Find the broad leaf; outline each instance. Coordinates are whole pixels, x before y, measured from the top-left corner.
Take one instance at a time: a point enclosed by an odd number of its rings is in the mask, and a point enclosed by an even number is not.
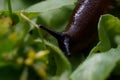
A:
[[[56,9],[60,8],[67,5],[73,5],[75,1],[76,3],[76,0],[46,0],[48,1],[44,1],[34,5],[28,8],[27,11],[34,12],[43,12]],[[53,4],[54,2],[54,6]]]
[[[118,48],[109,50],[109,51],[103,53],[99,53],[94,55],[90,57],[86,60],[75,70],[71,76],[71,79],[74,80],[105,80],[110,74],[115,67],[117,63],[120,59],[120,45]]]
[[[99,40],[100,40],[98,44],[97,43],[97,47],[96,45],[91,52],[91,54],[97,52],[98,51],[102,51],[100,52],[106,51],[114,47],[118,47],[116,46],[120,44],[120,20],[116,17],[113,16],[109,14],[105,14],[107,15],[102,15],[99,22],[98,27]]]

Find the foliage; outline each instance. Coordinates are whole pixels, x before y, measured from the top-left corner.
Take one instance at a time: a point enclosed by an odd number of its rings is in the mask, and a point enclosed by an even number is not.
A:
[[[120,42],[120,28],[119,11],[117,11],[119,7],[119,4],[115,5],[113,9],[108,13],[112,13],[110,14],[106,14],[101,16],[98,24],[98,41],[97,45],[93,48],[91,49],[90,54],[88,51],[87,55],[88,54],[87,58],[82,55],[81,56],[69,58],[65,56],[63,52],[59,49],[54,38],[44,31],[36,27],[26,20],[21,14],[25,15],[31,21],[37,24],[42,24],[57,31],[62,31],[65,27],[74,8],[77,1],[78,0],[11,0],[11,4],[10,5],[10,0],[1,0],[0,3],[0,58],[0,80],[55,80],[112,80],[112,79],[120,76]],[[22,11],[20,10],[25,9]],[[32,1],[33,3],[30,2]],[[116,77],[113,76],[115,75]],[[8,5],[8,9],[7,8]]]

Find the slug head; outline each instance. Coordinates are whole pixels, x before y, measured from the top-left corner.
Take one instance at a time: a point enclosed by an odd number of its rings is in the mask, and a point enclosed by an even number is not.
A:
[[[42,29],[46,31],[56,38],[58,42],[60,49],[64,52],[66,56],[70,56],[71,54],[69,48],[70,50],[69,42],[70,44],[69,39],[64,33],[62,33],[53,31],[49,29],[42,25],[38,26]]]

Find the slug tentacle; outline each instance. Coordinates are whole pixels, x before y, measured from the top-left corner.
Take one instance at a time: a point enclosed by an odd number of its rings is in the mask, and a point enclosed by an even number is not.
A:
[[[39,25],[39,27],[46,31],[56,38],[57,39],[61,39],[63,35],[59,32],[55,32],[55,31],[49,29],[42,25]]]
[[[38,26],[43,29],[49,33],[57,39],[59,44],[60,49],[64,52],[66,56],[70,56],[71,54],[69,48],[70,50],[69,46],[70,47],[69,45],[70,41],[69,43],[69,38],[68,38],[63,34],[65,33],[56,32],[45,27],[46,26],[40,25]]]

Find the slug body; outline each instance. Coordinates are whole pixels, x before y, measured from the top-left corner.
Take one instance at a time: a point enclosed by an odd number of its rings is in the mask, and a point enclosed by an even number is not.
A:
[[[41,26],[39,27],[42,28],[51,34],[55,37],[57,38],[59,45],[59,46],[66,55],[70,55],[70,52],[73,51],[79,51],[86,48],[87,47],[93,42],[94,42],[95,38],[97,35],[97,26],[99,19],[100,15],[105,14],[108,9],[109,4],[110,0],[79,0],[77,5],[76,8],[75,8],[71,18],[69,22],[65,31],[61,33],[55,32],[46,28],[47,27]]]

